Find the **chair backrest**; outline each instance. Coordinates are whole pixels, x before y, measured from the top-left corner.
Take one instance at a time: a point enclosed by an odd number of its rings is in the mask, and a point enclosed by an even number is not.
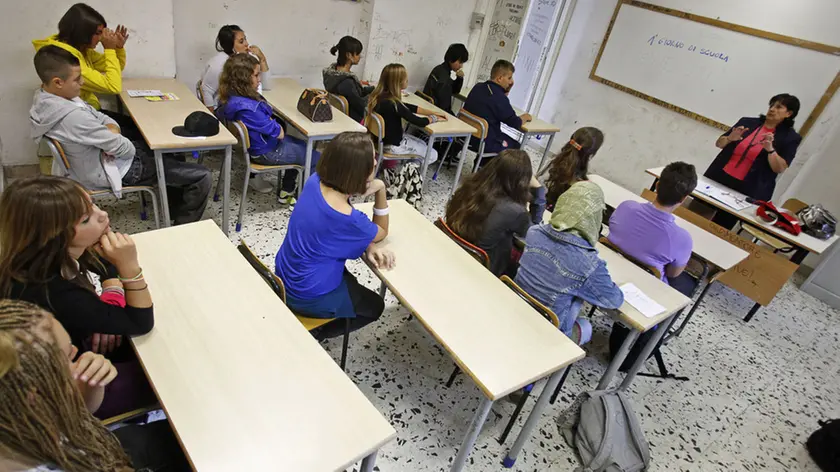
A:
[[[349,115],[348,111],[349,109],[349,104],[346,98],[342,96],[337,94],[329,93],[328,98],[329,103],[336,108],[346,115]]]
[[[243,238],[237,248],[249,263],[285,304],[286,300],[285,288],[282,280],[260,261],[248,246]]]
[[[419,90],[418,90],[414,92],[416,93],[415,94],[421,98],[434,105],[436,105],[435,99]]]
[[[490,270],[490,262],[488,254],[482,249],[465,240],[456,233],[446,224],[442,218],[438,218],[434,223],[438,228],[476,260]]]
[[[367,115],[365,122],[367,128],[370,133],[374,135],[377,139],[381,141],[384,136],[384,121],[381,115],[377,113],[373,112]]]
[[[781,207],[795,214],[808,206],[808,204],[798,199],[794,198],[789,198]]]
[[[248,132],[247,127],[241,120],[232,121],[226,122],[226,125],[233,135],[236,136],[245,153],[250,147],[250,138]]]
[[[645,264],[633,257],[627,254],[614,244],[606,237],[602,236],[599,240],[602,244],[606,246],[615,252],[619,253],[623,257],[629,261],[653,275],[659,279],[662,279],[662,274],[659,270],[652,266]]]
[[[544,305],[529,294],[514,282],[511,278],[506,275],[502,275],[500,279],[504,283],[518,295],[527,303],[539,313],[556,327],[559,328],[560,324],[559,318],[557,316],[552,310]]]
[[[203,82],[200,78],[196,84],[195,89],[196,95],[204,105],[205,102],[204,97],[203,86],[202,88]]]
[[[460,120],[470,125],[476,130],[472,135],[475,138],[482,140],[486,139],[489,127],[489,126],[486,120],[474,114],[467,111],[462,107],[458,113],[457,116]]]
[[[54,159],[61,161],[64,166],[66,170],[70,171],[70,164],[68,159],[66,155],[60,142],[52,138],[47,138],[47,144],[49,148]]]

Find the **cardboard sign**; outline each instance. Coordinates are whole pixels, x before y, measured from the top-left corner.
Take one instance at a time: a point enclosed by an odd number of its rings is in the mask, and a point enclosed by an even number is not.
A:
[[[724,273],[718,280],[763,306],[767,306],[799,266],[789,260],[774,254],[771,250],[757,245],[697,214],[681,206],[674,213],[678,216],[728,242],[748,252],[748,257]],[[655,193],[645,188],[641,194],[646,200],[653,201],[655,197]]]

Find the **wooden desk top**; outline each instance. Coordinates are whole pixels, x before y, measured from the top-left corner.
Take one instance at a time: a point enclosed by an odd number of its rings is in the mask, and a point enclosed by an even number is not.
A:
[[[483,266],[477,262],[422,215],[403,200],[391,200],[389,236],[381,244],[395,253],[396,267],[391,270],[375,271],[391,290],[450,354],[461,369],[473,379],[488,399],[496,400],[584,357],[584,351],[527,304]],[[372,202],[356,207],[368,215],[372,214]]]
[[[627,325],[642,332],[650,329],[690,303],[690,299],[614,251],[600,243],[596,243],[596,247],[599,257],[606,262],[608,270],[613,281],[620,286],[628,282],[632,283],[653,300],[665,307],[665,311],[654,317],[648,318],[625,301],[619,309],[619,319]],[[543,223],[549,223],[551,213],[547,210],[543,217]]]
[[[773,226],[757,217],[756,213],[756,206],[751,206],[743,210],[737,211],[712,198],[705,195],[695,190],[691,196],[735,216],[764,231],[797,247],[803,248],[810,252],[817,254],[823,253],[836,241],[840,238],[837,234],[828,240],[820,240],[803,232],[799,235],[795,236],[779,228]],[[702,176],[698,176],[698,187],[710,185],[723,189],[740,198],[745,198],[744,195]],[[658,167],[645,170],[650,175],[659,178],[664,167]]]
[[[119,94],[121,99],[151,149],[190,149],[206,147],[215,147],[236,144],[236,139],[225,127],[220,125],[219,133],[215,136],[200,139],[180,137],[172,133],[172,127],[183,125],[187,116],[194,111],[209,113],[208,109],[200,102],[186,85],[172,78],[137,78],[123,80],[123,91]],[[164,93],[174,93],[180,100],[152,102],[142,97],[129,97],[126,90],[145,89],[160,90]]]
[[[403,102],[427,109],[430,109],[443,114],[447,115],[447,121],[441,122],[433,123],[425,127],[426,132],[436,135],[471,134],[476,130],[473,127],[420,97],[415,94],[411,94],[402,98]]]
[[[550,134],[558,132],[562,129],[546,121],[540,119],[534,116],[532,121],[525,123],[521,126],[521,131],[528,133],[541,133]],[[471,87],[464,86],[461,91],[454,96],[464,102],[469,94]],[[518,107],[513,107],[516,113],[520,115],[524,113],[524,111],[517,108]]]
[[[156,322],[152,333],[132,339],[138,356],[194,468],[200,471],[284,470],[295,471],[327,471],[342,470],[394,438],[397,433],[300,323],[211,220],[133,235],[154,301]]]
[[[263,91],[264,98],[291,124],[307,137],[331,136],[346,132],[366,132],[366,128],[333,106],[333,121],[314,123],[296,109],[298,100],[305,88],[292,78],[273,78],[269,89]]]
[[[678,226],[688,231],[693,241],[693,251],[695,255],[723,270],[728,270],[749,256],[748,252],[675,215],[675,221]],[[598,175],[589,175],[589,180],[599,185],[604,193],[606,205],[615,208],[624,201],[630,200],[635,202],[648,203],[644,198]]]

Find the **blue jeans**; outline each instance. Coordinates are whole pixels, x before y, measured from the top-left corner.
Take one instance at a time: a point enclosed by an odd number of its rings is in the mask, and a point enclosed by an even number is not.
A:
[[[299,139],[288,136],[282,140],[277,148],[263,155],[251,157],[251,162],[262,165],[305,165],[306,155],[306,143]],[[281,188],[285,192],[294,192],[295,190],[298,172],[295,170],[285,170]],[[315,172],[316,165],[320,157],[320,152],[313,150],[310,168],[310,175]]]

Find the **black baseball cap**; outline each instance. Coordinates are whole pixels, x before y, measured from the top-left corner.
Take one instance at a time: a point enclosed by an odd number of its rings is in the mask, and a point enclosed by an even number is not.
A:
[[[214,136],[219,133],[219,123],[218,119],[208,113],[199,111],[196,111],[189,114],[186,118],[183,126],[177,126],[172,128],[172,133],[179,136],[188,137],[197,137]]]

